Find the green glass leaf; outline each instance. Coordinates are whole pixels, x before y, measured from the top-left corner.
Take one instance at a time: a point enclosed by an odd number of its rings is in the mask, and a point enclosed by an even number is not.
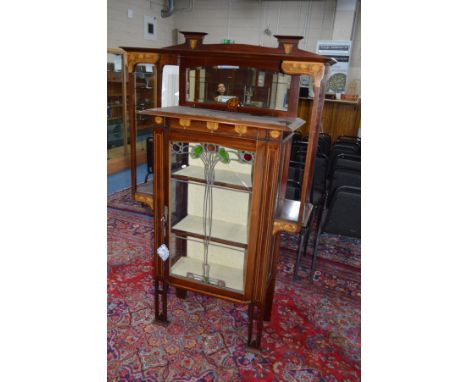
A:
[[[218,152],[219,157],[220,157],[221,162],[226,164],[230,162],[229,154],[227,152],[224,148],[220,148]]]
[[[191,151],[191,157],[195,159],[200,157],[203,152],[203,146],[199,145],[194,147],[193,147]]]

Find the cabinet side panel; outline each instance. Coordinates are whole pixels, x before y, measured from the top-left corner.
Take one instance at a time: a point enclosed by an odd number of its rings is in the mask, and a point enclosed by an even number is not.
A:
[[[253,198],[253,205],[252,210],[256,212],[251,227],[255,231],[256,244],[255,252],[248,254],[254,259],[254,268],[253,272],[250,276],[253,282],[252,301],[264,306],[265,298],[267,293],[268,271],[271,264],[273,253],[273,221],[275,208],[279,171],[279,162],[280,148],[278,144],[273,142],[263,142],[259,141],[257,145],[257,161],[254,173]],[[251,230],[250,234],[255,235]],[[251,245],[253,240],[251,235]]]

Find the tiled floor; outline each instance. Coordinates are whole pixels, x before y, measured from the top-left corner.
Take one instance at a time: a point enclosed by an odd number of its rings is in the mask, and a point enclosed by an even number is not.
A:
[[[109,195],[117,191],[130,187],[131,183],[131,179],[130,170],[128,169],[108,176],[107,181],[107,194]],[[142,164],[137,167],[137,183],[143,182],[147,171],[146,164]]]

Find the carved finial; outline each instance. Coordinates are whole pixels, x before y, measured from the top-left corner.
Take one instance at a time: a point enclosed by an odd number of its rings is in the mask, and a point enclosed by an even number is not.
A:
[[[279,48],[283,49],[284,53],[289,54],[294,50],[297,49],[299,41],[304,37],[300,36],[295,36],[279,35],[275,35],[273,36],[277,38],[279,44]]]
[[[181,31],[180,33],[184,35],[185,39],[185,45],[191,49],[196,49],[194,48],[198,47],[203,44],[203,40],[205,35],[207,35],[207,33],[203,32],[199,32]]]

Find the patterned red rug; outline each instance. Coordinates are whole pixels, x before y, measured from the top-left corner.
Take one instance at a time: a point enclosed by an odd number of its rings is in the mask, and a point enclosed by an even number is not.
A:
[[[247,329],[247,312],[244,306],[192,293],[184,300],[177,298],[171,287],[168,300],[169,326],[165,328],[152,324],[154,315],[152,273],[152,219],[145,215],[126,212],[121,209],[108,208],[108,381],[154,382],[159,381],[332,381],[360,381],[360,271],[359,267],[360,241],[333,236],[324,237],[320,246],[317,268],[320,273],[317,282],[311,283],[307,277],[311,256],[305,258],[298,282],[292,281],[296,238],[284,234],[271,322],[267,323],[264,330],[261,356],[244,351]]]

